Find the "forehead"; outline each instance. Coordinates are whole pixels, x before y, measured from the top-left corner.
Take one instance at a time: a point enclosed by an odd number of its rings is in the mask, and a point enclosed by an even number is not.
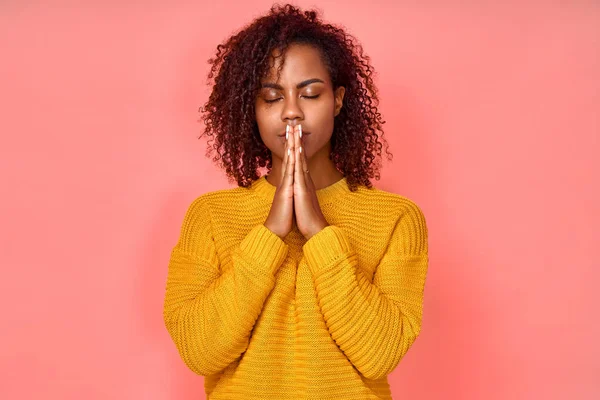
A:
[[[283,63],[279,83],[297,83],[306,79],[315,78],[320,78],[327,82],[329,81],[329,75],[321,57],[320,51],[312,46],[304,44],[294,44],[287,48],[284,55],[285,61],[282,57],[272,58],[272,65],[263,82],[275,82],[277,75],[277,68]],[[272,57],[281,53],[273,52]]]

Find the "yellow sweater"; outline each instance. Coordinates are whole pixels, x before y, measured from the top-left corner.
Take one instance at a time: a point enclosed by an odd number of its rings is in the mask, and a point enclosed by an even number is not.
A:
[[[392,399],[386,375],[392,372],[419,334],[421,328],[423,296],[428,264],[427,228],[423,213],[414,202],[405,197],[378,189],[359,186],[358,192],[350,192],[345,178],[316,192],[323,213],[330,225],[307,241],[296,228],[283,241],[263,225],[271,206],[275,189],[263,176],[248,188],[238,187],[210,192],[196,198],[189,207],[183,221],[179,238],[170,255],[164,305],[164,323],[183,361],[194,372],[205,377],[204,387],[209,399]]]

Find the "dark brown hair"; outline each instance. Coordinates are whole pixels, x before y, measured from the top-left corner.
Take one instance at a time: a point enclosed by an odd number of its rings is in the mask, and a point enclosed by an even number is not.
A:
[[[309,44],[320,50],[323,61],[330,75],[334,91],[339,86],[345,86],[345,95],[340,113],[335,117],[332,137],[330,158],[336,167],[347,179],[348,185],[353,192],[358,183],[372,188],[369,178],[379,179],[380,159],[383,141],[389,160],[393,157],[383,136],[381,115],[377,109],[379,101],[372,77],[374,70],[357,40],[339,27],[321,21],[316,10],[303,11],[290,4],[282,5],[274,4],[267,15],[257,18],[217,47],[216,57],[207,60],[212,66],[208,76],[208,84],[213,86],[208,102],[200,109],[205,127],[204,135],[214,138],[214,144],[208,141],[207,156],[211,157],[213,149],[217,153],[212,162],[219,162],[225,170],[230,182],[237,181],[238,186],[248,187],[253,181],[259,178],[258,167],[272,168],[272,155],[261,139],[255,117],[255,99],[260,87],[261,80],[269,71],[273,61],[271,57],[273,50],[279,50],[278,55],[285,57],[285,48],[294,43]]]

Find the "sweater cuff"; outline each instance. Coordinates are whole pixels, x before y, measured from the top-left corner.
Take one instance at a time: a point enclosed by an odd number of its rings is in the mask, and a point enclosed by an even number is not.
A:
[[[244,256],[254,264],[258,268],[266,272],[274,274],[288,254],[288,245],[283,242],[283,240],[261,223],[252,229],[240,243],[240,249]]]
[[[316,234],[311,237],[303,246],[303,251],[314,277],[333,265],[332,264],[339,256],[351,252],[351,247],[342,229],[333,225],[328,225]]]

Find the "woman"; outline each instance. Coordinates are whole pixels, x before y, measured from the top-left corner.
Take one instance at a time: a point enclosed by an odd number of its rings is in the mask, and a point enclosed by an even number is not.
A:
[[[238,187],[205,193],[193,201],[185,215],[179,239],[171,252],[164,305],[165,325],[187,367],[205,377],[205,390],[209,399],[392,399],[387,378],[420,333],[424,285],[428,266],[427,229],[423,213],[415,203],[405,197],[374,188],[368,177],[379,178],[377,161],[382,146],[377,135],[382,123],[377,108],[377,94],[371,78],[372,70],[358,45],[341,29],[321,22],[314,11],[304,12],[290,5],[276,6],[218,47],[209,78],[215,78],[212,93],[204,109],[205,133],[217,142],[213,145],[229,177],[237,179]],[[265,166],[269,174],[258,177],[257,168]]]

